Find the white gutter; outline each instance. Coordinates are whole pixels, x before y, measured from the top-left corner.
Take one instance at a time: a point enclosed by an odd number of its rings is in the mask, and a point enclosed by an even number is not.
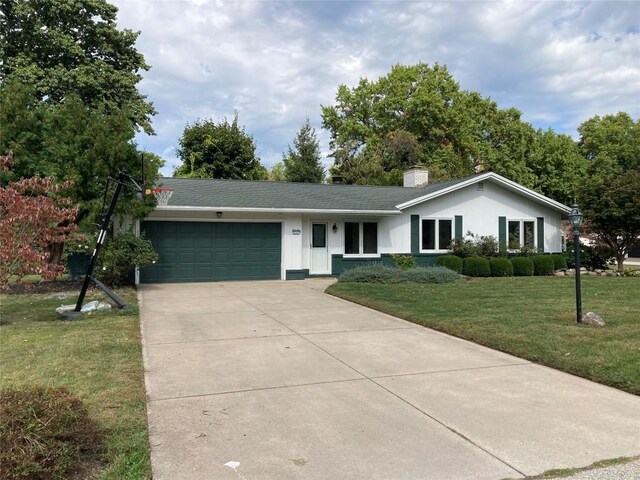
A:
[[[286,208],[269,208],[247,207],[213,207],[191,206],[169,206],[157,206],[154,211],[185,212],[238,212],[261,213],[312,213],[325,214],[329,213],[334,214],[359,215],[400,215],[403,213],[399,210],[364,210],[342,209],[308,209]]]
[[[401,210],[405,209],[426,201],[449,193],[485,180],[493,180],[504,185],[509,189],[517,192],[564,213],[567,214],[572,210],[567,206],[527,188],[517,183],[507,179],[493,172],[489,172],[430,194],[419,197],[395,206]]]

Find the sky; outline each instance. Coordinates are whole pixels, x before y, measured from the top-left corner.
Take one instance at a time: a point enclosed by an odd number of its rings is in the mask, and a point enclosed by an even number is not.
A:
[[[176,148],[186,125],[200,119],[231,120],[236,112],[241,126],[254,138],[262,163],[269,168],[280,160],[307,117],[316,129],[325,165],[330,165],[329,133],[322,129],[321,105],[333,105],[339,84],[355,87],[361,77],[374,80],[387,74],[394,64],[444,63],[463,89],[476,91],[496,101],[501,109],[514,107],[523,112],[523,119],[538,128],[554,130],[577,138],[577,127],[588,118],[625,111],[637,120],[640,116],[640,2],[485,1],[373,1],[295,1],[111,0],[119,9],[117,26],[141,32],[136,45],[151,67],[138,86],[159,113],[152,119],[156,135],[137,134],[139,148],[158,154],[167,161],[161,173],[170,176],[177,165]]]

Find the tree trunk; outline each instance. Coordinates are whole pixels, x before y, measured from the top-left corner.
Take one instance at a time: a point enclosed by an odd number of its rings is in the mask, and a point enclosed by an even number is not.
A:
[[[47,248],[49,256],[47,262],[51,264],[59,265],[61,262],[64,249],[64,243],[55,243],[53,244],[49,244]]]
[[[625,257],[625,254],[620,254],[619,252],[616,256],[617,266],[618,266],[617,271],[622,274],[624,270],[624,266],[623,265]]]

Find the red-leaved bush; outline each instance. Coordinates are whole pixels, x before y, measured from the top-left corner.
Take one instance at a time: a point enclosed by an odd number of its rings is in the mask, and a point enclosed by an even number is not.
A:
[[[77,211],[71,200],[60,195],[61,191],[71,186],[72,182],[67,182],[55,184],[51,178],[42,178],[34,177],[9,183],[6,188],[0,187],[0,288],[6,289],[10,278],[14,276],[17,283],[27,274],[39,274],[44,279],[50,280],[63,273],[63,266],[47,263],[49,245],[64,242],[68,235],[77,230],[75,222]],[[0,171],[8,171],[12,164],[12,152],[5,156],[0,156]]]

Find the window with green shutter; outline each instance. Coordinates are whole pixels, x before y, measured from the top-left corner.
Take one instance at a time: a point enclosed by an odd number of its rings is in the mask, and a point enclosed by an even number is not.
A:
[[[421,251],[440,251],[447,250],[451,247],[451,243],[453,238],[453,232],[454,220],[450,218],[423,218],[421,221]]]
[[[499,217],[499,224],[503,218],[506,225],[506,234],[507,246],[509,250],[518,250],[522,248],[535,249],[539,240],[536,235],[536,221],[532,219],[520,219],[508,220],[504,217]],[[501,246],[503,243],[502,225],[499,226],[499,242]]]

